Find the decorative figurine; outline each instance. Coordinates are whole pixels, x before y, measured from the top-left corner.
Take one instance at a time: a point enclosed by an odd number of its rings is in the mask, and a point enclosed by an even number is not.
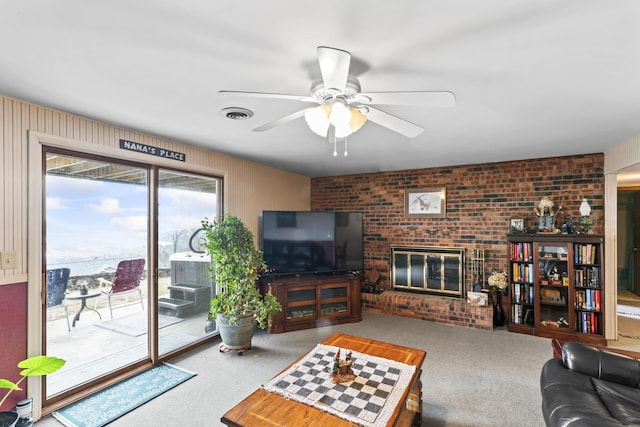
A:
[[[340,365],[340,349],[338,349],[338,350],[335,357],[333,362],[332,373],[334,376],[338,373]]]
[[[571,234],[574,232],[574,228],[573,221],[570,215],[565,215],[561,229],[562,234]]]
[[[340,360],[340,350],[339,348],[333,362],[332,373],[333,383],[343,383],[352,381],[355,379],[355,375],[352,369],[352,352],[350,351],[348,352],[345,361]]]
[[[552,223],[554,212],[554,203],[550,198],[545,196],[540,201],[537,208],[534,208],[534,211],[538,217],[538,229],[541,231],[549,231],[552,227]]]
[[[557,232],[555,225],[555,221],[557,216],[562,209],[562,203],[556,208],[554,203],[549,196],[544,196],[540,201],[538,205],[534,210],[535,213],[538,217],[538,230],[545,232]]]

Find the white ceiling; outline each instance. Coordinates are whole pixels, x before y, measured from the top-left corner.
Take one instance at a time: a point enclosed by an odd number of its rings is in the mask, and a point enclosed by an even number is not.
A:
[[[221,1],[203,0],[1,0],[0,5],[0,93],[69,112],[264,163],[312,177],[602,152],[640,132],[640,0],[433,0],[429,1],[325,0],[321,2],[270,0]],[[425,127],[417,138],[407,138],[370,122],[349,138],[349,156],[332,157],[333,147],[308,129],[303,118],[262,133],[251,129],[310,105],[296,101],[218,96],[220,89],[308,95],[311,82],[319,73],[315,48],[320,45],[342,48],[352,53],[351,72],[359,78],[363,91],[454,91],[457,107],[381,106],[383,110]],[[256,114],[248,121],[232,121],[219,114],[224,107],[246,107]]]

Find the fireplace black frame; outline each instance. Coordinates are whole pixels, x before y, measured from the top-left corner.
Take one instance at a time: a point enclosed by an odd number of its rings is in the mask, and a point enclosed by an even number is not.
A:
[[[391,246],[391,286],[393,290],[465,298],[465,250],[461,248],[439,247],[423,247]]]

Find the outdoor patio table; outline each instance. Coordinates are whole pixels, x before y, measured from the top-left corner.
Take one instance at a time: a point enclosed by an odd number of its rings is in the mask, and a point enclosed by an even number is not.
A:
[[[74,328],[76,323],[80,318],[80,314],[85,308],[89,310],[93,311],[98,315],[101,321],[101,316],[99,312],[95,309],[91,308],[87,306],[86,301],[91,298],[95,298],[101,295],[101,292],[90,292],[86,294],[75,294],[67,295],[64,299],[71,300],[81,300],[81,306],[75,315],[73,319],[72,325]]]

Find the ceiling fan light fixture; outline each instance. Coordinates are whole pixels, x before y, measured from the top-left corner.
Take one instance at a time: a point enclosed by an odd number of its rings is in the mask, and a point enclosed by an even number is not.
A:
[[[318,107],[308,109],[305,113],[305,120],[312,131],[320,136],[325,137],[327,136],[329,125],[335,126],[335,134],[337,138],[345,138],[361,128],[368,119],[359,109],[347,106],[345,101],[338,98],[326,104],[319,105]]]
[[[367,120],[367,116],[363,112],[356,108],[349,107],[351,114],[351,118],[349,122],[349,126],[352,132],[356,132],[364,125]]]
[[[317,107],[308,109],[305,113],[304,117],[307,124],[312,131],[320,136],[325,137],[327,136],[328,128],[330,123],[329,118],[331,110],[328,106],[323,104]]]
[[[331,112],[329,118],[330,123],[337,127],[343,127],[348,126],[349,122],[351,119],[351,113],[343,103],[339,102],[335,102],[331,108]]]
[[[310,89],[310,96],[276,93],[252,92],[221,90],[218,94],[270,99],[282,99],[300,102],[318,103],[318,107],[304,108],[257,127],[252,131],[262,132],[283,124],[291,122],[304,116],[308,125],[313,132],[324,138],[328,135],[342,139],[357,131],[369,120],[408,138],[413,138],[421,134],[424,130],[421,126],[378,109],[376,105],[392,105],[450,107],[456,105],[455,93],[448,91],[362,92],[359,80],[353,75],[349,73],[351,64],[351,54],[345,50],[324,46],[317,46],[317,53],[320,75],[313,80]],[[252,113],[223,110],[223,114],[230,119],[239,120],[249,118]]]

